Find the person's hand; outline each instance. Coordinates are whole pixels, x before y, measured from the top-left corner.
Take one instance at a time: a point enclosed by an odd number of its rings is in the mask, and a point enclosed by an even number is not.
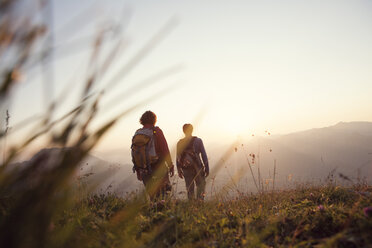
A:
[[[174,175],[174,166],[172,166],[169,171],[170,177],[173,177]]]
[[[209,169],[205,169],[205,174],[204,172],[206,178],[207,176],[208,178],[209,173]]]
[[[182,170],[178,170],[178,175],[182,180],[184,176]]]

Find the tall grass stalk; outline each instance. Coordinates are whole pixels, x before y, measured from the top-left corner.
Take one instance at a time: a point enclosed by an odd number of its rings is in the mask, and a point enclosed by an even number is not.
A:
[[[9,121],[10,119],[9,110],[6,110],[5,123],[5,127],[3,141],[3,146],[2,144],[3,150],[3,164],[4,164],[6,156],[7,142],[7,134],[9,130]]]
[[[274,159],[274,166],[273,177],[273,181],[272,190],[274,191],[275,190],[275,186],[276,172],[276,159]]]
[[[251,164],[249,160],[249,158],[246,151],[245,150],[243,145],[242,144],[242,149],[246,159],[247,163],[247,164],[249,167],[251,174],[253,180],[256,188],[258,193],[259,191],[260,193],[260,190],[256,181],[255,174],[254,176],[253,170]]]

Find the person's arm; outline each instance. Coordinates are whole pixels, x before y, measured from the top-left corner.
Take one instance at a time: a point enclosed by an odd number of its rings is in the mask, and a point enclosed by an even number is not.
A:
[[[202,160],[205,168],[206,176],[210,175],[209,174],[209,164],[207,155],[202,141],[199,137],[198,140],[198,152],[202,153],[201,154]]]
[[[167,165],[171,172],[174,171],[174,166],[172,162],[170,153],[167,142],[163,133],[161,129],[157,127],[156,129],[155,127],[155,134],[157,138],[157,140],[156,140],[160,155],[161,155],[162,159],[164,159],[167,164]],[[173,174],[172,172],[171,174]]]
[[[177,143],[176,156],[176,161],[177,169],[179,169],[181,165],[180,163],[181,155],[181,151],[180,142]]]
[[[181,144],[180,140],[177,144],[176,157],[176,163],[178,174],[181,179],[183,178],[183,172],[181,166]]]

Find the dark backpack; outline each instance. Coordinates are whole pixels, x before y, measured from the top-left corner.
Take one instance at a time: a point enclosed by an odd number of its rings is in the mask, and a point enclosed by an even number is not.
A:
[[[141,171],[142,174],[144,170],[145,172],[151,172],[151,165],[158,161],[159,157],[156,153],[155,145],[154,128],[141,128],[136,131],[132,139],[131,152],[132,157],[132,161],[134,165],[133,169],[137,171]]]
[[[192,137],[188,144],[187,145],[184,149],[181,154],[180,163],[181,161],[181,167],[184,168],[195,167],[193,168],[198,169],[200,166],[198,155],[196,153],[194,148],[194,144],[196,137]]]

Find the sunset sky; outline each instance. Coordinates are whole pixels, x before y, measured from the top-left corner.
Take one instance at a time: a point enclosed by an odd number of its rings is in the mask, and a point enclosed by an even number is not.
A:
[[[118,149],[127,149],[134,131],[140,127],[138,119],[145,110],[153,110],[158,116],[158,123],[172,147],[182,135],[182,125],[189,122],[195,124],[195,134],[203,138],[208,145],[218,141],[230,141],[238,137],[247,137],[254,133],[258,135],[269,129],[274,134],[282,134],[317,127],[331,126],[341,121],[372,121],[371,101],[372,87],[372,1],[315,0],[309,1],[217,1],[148,1],[83,0],[54,1],[53,31],[56,44],[61,44],[61,49],[56,50],[54,67],[56,79],[51,97],[56,98],[65,87],[69,87],[64,106],[59,110],[61,114],[75,105],[86,74],[94,36],[105,23],[118,22],[128,26],[122,31],[126,46],[116,59],[108,75],[96,86],[96,90],[106,89],[98,122],[103,122],[128,107],[159,92],[166,93],[142,106],[123,119],[102,142],[99,149],[103,150]],[[14,124],[45,109],[41,87],[40,68],[28,74],[17,91],[11,109]],[[169,21],[176,25],[134,68],[130,73],[108,88],[105,83],[149,41]],[[142,80],[173,66],[181,69],[176,73],[130,95],[109,106],[109,101]],[[108,38],[102,58],[107,56],[109,48],[116,44]],[[71,44],[82,37],[87,43]],[[76,80],[68,86],[72,78]]]

